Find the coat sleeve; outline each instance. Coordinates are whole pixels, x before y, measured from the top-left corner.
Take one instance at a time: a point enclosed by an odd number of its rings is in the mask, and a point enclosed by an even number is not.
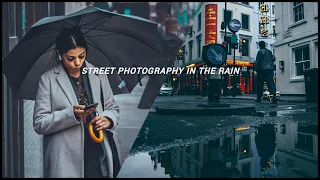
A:
[[[72,105],[68,108],[58,111],[53,111],[52,113],[51,102],[51,98],[49,78],[47,76],[43,75],[40,80],[37,92],[34,109],[33,124],[35,132],[40,135],[54,133],[58,131],[63,130],[72,126],[78,125],[81,123],[76,119]]]
[[[260,66],[260,62],[261,60],[260,55],[261,57],[260,52],[261,51],[258,51],[255,62],[254,63],[254,68],[253,66],[254,71],[257,71],[259,66]]]
[[[104,111],[99,115],[106,117],[113,122],[111,122],[111,126],[109,129],[105,129],[111,131],[115,129],[117,127],[119,119],[119,107],[115,101],[114,98],[113,92],[109,83],[107,76],[102,76],[103,78],[103,82],[102,80],[101,86],[105,86],[103,87],[102,87],[104,99]]]

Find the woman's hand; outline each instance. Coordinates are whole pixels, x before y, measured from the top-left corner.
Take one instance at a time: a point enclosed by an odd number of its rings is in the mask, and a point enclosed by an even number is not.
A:
[[[73,108],[75,115],[79,117],[84,117],[89,115],[96,110],[96,108],[92,108],[87,110],[84,110],[85,106],[83,105],[74,105]]]
[[[89,124],[94,124],[95,122],[95,129],[98,131],[103,129],[107,129],[110,125],[111,123],[109,119],[103,116],[96,116],[95,118],[91,120]]]

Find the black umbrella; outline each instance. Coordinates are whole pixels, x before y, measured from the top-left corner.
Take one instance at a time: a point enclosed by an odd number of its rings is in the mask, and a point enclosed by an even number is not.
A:
[[[54,58],[55,41],[56,37],[63,28],[80,28],[86,38],[88,45],[87,61],[97,67],[153,67],[167,60],[164,54],[165,48],[162,40],[158,33],[157,24],[145,19],[133,16],[127,16],[103,10],[91,6],[75,13],[63,16],[46,17],[34,24],[28,32],[16,46],[3,60],[3,71],[12,90],[19,91],[19,95],[23,98],[33,100],[35,99],[38,83],[42,74],[54,66]],[[137,75],[130,75],[114,73],[108,76],[114,94],[130,93],[137,84],[140,79]],[[119,84],[124,81],[126,85],[124,88],[118,88]]]

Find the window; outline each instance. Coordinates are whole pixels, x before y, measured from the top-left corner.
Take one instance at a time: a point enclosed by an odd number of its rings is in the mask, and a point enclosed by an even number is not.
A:
[[[296,22],[304,19],[304,7],[302,2],[293,2],[293,12],[294,22]]]
[[[192,50],[193,52],[193,41],[191,41],[187,44],[189,44],[189,53],[188,51],[189,56],[189,60],[187,61],[191,61],[193,57],[192,54],[193,56]]]
[[[250,30],[249,29],[249,15],[243,14],[242,15],[241,17],[242,21],[241,25],[242,23],[242,29]]]
[[[243,39],[242,44],[242,56],[249,56],[249,39]]]
[[[272,27],[272,33],[273,37],[276,37],[276,33],[275,26],[274,24]]]
[[[189,34],[190,39],[191,38],[193,34],[193,26],[191,26],[190,29]]]
[[[250,5],[249,4],[249,2],[242,2],[242,4]]]
[[[307,45],[300,48],[295,49],[294,52],[295,61],[296,71],[296,76],[300,76],[303,75],[303,71],[309,69],[310,69],[310,58],[309,45]]]
[[[232,11],[227,10],[226,13],[226,25],[229,24],[230,20],[231,22],[232,16]]]
[[[202,42],[202,38],[201,37],[203,36],[200,35],[198,36],[197,37],[197,53],[198,57],[201,57],[201,49],[202,45],[201,47]]]
[[[275,13],[275,9],[274,11],[275,5],[272,5],[272,11],[271,9],[273,16]]]
[[[297,141],[296,148],[303,151],[313,153],[313,136],[311,135],[304,134],[298,133],[297,136]]]
[[[201,22],[201,12],[198,16],[198,31],[202,30],[201,29],[201,25],[202,27]]]

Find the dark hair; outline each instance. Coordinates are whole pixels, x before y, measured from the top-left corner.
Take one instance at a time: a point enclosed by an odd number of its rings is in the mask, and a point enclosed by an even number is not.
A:
[[[81,31],[81,29],[76,27],[77,28],[64,28],[59,34],[56,38],[56,44],[55,48],[59,51],[59,54],[62,54],[67,52],[71,49],[75,49],[77,47],[81,47],[86,49],[87,51],[87,43],[83,34]]]
[[[266,46],[265,42],[263,41],[259,41],[259,47],[260,49],[264,49]]]

